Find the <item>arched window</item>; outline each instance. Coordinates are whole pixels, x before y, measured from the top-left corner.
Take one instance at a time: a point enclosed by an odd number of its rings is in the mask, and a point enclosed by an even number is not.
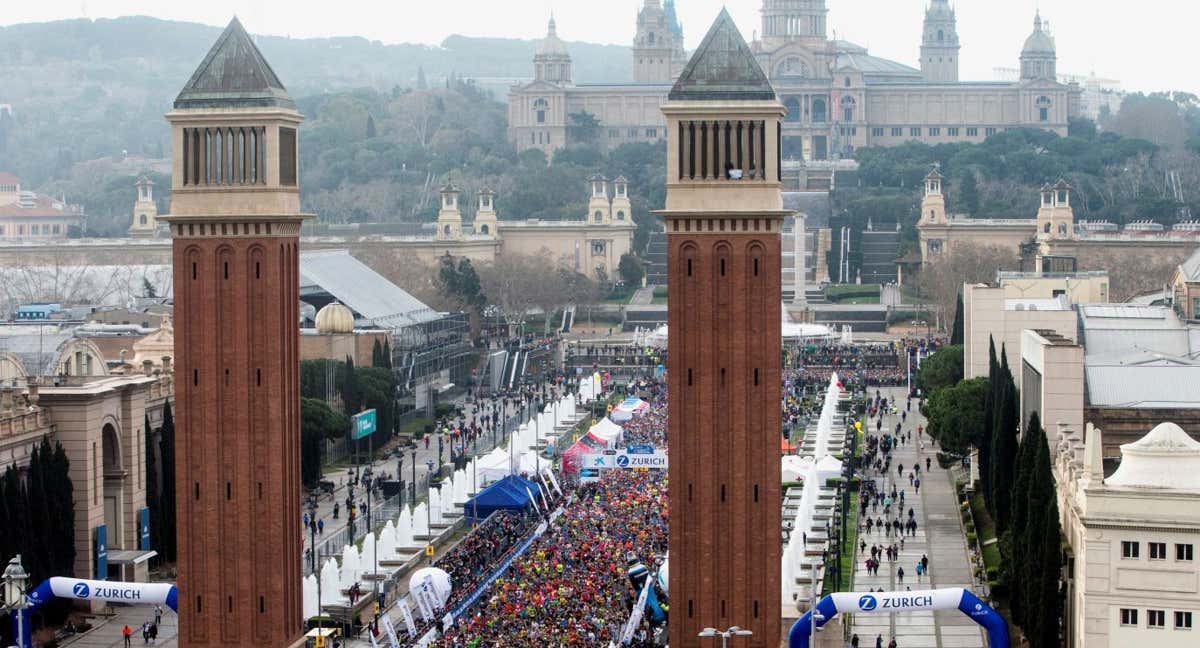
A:
[[[936,211],[931,209],[929,216],[930,220],[934,220],[936,215]]]
[[[483,224],[480,228],[480,233],[486,235],[490,233],[489,227],[487,224]]]
[[[799,98],[792,96],[785,99],[784,103],[787,113],[785,120],[791,122],[796,122],[801,120],[801,106]]]
[[[1051,232],[1051,224],[1047,222],[1046,224],[1045,222],[1043,229],[1044,233],[1048,233],[1047,234]]]
[[[451,228],[449,225],[445,225],[443,231],[445,236],[450,236],[451,232]]]
[[[652,46],[655,44],[655,33],[651,31],[648,35],[648,44]]]
[[[851,80],[848,76],[844,78],[844,86],[847,87],[851,87]]]
[[[810,75],[809,68],[806,62],[797,56],[788,56],[779,62],[775,69],[775,75],[779,77],[806,78]]]
[[[854,121],[854,114],[856,102],[853,97],[845,96],[840,100],[840,104],[843,111],[843,121],[848,122]]]
[[[599,210],[597,210],[594,214],[594,221],[598,223],[603,221],[603,213]]]
[[[616,216],[616,220],[620,221],[624,221],[625,219],[625,215],[622,209],[621,211],[617,211]]]
[[[1058,233],[1061,235],[1065,235],[1067,232],[1067,225],[1064,223],[1060,223],[1058,227]]]
[[[812,102],[812,119],[814,123],[824,123],[827,119],[827,111],[825,99],[814,99]]]
[[[944,41],[944,31],[940,28],[937,32],[937,41],[941,42]]]
[[[141,214],[143,215],[140,215],[140,225],[147,225],[147,217],[145,214]]]
[[[536,117],[536,122],[540,124],[545,122],[546,116],[549,106],[548,101],[544,98],[539,98],[535,100],[533,105]]]
[[[1037,108],[1039,116],[1039,121],[1044,122],[1048,121],[1049,110],[1052,105],[1051,100],[1046,96],[1039,96],[1036,101],[1035,104]]]

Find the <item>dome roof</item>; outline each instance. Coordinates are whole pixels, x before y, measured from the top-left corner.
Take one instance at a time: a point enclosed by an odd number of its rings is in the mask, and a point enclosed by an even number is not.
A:
[[[354,317],[350,309],[338,302],[334,301],[320,309],[316,316],[316,328],[319,334],[343,334],[352,333],[354,329]]]
[[[1055,42],[1052,36],[1043,29],[1043,25],[1039,14],[1035,16],[1034,27],[1034,31],[1026,40],[1022,51],[1022,55],[1037,54],[1054,54],[1056,50]]]
[[[548,29],[547,36],[539,42],[536,52],[536,56],[560,56],[569,57],[566,45],[556,34],[556,24],[554,18],[551,17],[548,24]]]
[[[1113,475],[1105,480],[1106,485],[1115,486],[1185,490],[1200,490],[1200,442],[1195,441],[1179,426],[1169,421],[1158,425],[1139,441],[1121,445],[1122,458],[1120,465]]]

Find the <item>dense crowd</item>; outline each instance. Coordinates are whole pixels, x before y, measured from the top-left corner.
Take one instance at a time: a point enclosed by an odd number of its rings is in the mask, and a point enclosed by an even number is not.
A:
[[[646,562],[667,550],[667,486],[664,472],[611,471],[599,481],[582,486],[571,497],[561,516],[510,568],[508,572],[489,586],[477,607],[466,614],[433,645],[445,647],[495,648],[516,646],[573,647],[601,647],[618,638],[635,597],[626,577],[626,556],[631,554]],[[642,628],[635,646],[646,641],[646,628]]]
[[[456,606],[479,585],[509,551],[515,548],[536,524],[536,516],[524,515],[511,511],[497,511],[478,526],[452,549],[435,562],[435,566],[448,572],[455,587],[445,607],[451,609]]]
[[[623,440],[625,445],[652,445],[665,448],[667,443],[667,384],[653,379],[645,378],[638,381],[630,392],[641,396],[651,404],[646,413],[621,423],[623,430]]]

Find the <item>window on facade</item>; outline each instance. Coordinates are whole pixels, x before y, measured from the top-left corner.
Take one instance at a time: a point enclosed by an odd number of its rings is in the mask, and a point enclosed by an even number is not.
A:
[[[978,137],[978,128],[974,127],[969,127],[965,130],[968,137]]]
[[[616,214],[616,219],[619,221],[623,221],[625,220],[625,216],[624,212],[619,210]]]
[[[884,134],[884,128],[880,127],[872,127],[872,137],[882,137]]]
[[[1193,561],[1193,544],[1175,544],[1176,560],[1179,561]]]
[[[1149,556],[1151,560],[1165,560],[1167,557],[1167,547],[1166,543],[1160,542],[1148,542],[1149,550]]]
[[[785,117],[785,121],[794,122],[800,121],[801,117],[801,106],[799,98],[793,96],[785,99],[784,104],[787,113]]]
[[[919,127],[911,127],[910,130],[910,136],[915,137],[920,137],[922,129]]]
[[[657,139],[657,130],[654,128],[648,128],[645,132],[647,139]]]
[[[298,170],[297,147],[297,136],[296,129],[280,127],[279,132],[279,183],[284,186],[296,186]]]
[[[1160,629],[1165,628],[1165,611],[1149,609],[1147,612],[1147,627]]]
[[[1123,559],[1138,559],[1140,556],[1140,543],[1135,541],[1122,541],[1121,546],[1121,554]],[[1050,224],[1046,224],[1047,228]]]
[[[630,139],[636,139],[638,136],[638,132],[636,128],[629,128],[627,134]]]
[[[989,127],[985,129],[985,136],[988,137],[992,136],[996,134],[997,130],[995,127]]]
[[[844,80],[844,86],[847,87],[851,87],[851,81],[850,77],[846,76]]]
[[[1039,108],[1039,121],[1044,122],[1048,121],[1048,108]]]
[[[951,137],[959,137],[959,127],[947,127],[947,135]]]
[[[1192,629],[1193,620],[1191,611],[1174,611],[1174,628],[1178,630],[1188,630]]]
[[[605,246],[603,242],[594,242],[592,245],[592,253],[597,256],[605,254]]]
[[[594,221],[597,222],[602,222],[603,218],[602,212],[598,209],[594,214]]]
[[[843,109],[843,120],[848,122],[854,120],[854,110],[851,106]]]
[[[940,136],[940,127],[931,127],[929,130],[929,135],[933,137]]]
[[[1138,609],[1122,608],[1119,610],[1120,622],[1121,626],[1138,626]]]
[[[619,129],[611,128],[608,131],[608,137],[611,139],[617,138],[620,136]]]
[[[827,119],[827,105],[824,99],[814,99],[812,102],[812,121],[815,123],[824,123]]]
[[[2,225],[0,225],[0,236],[3,236],[4,234],[4,226]]]
[[[1061,235],[1065,235],[1067,232],[1067,227],[1065,223],[1060,223],[1058,227],[1058,233]],[[1165,544],[1164,546],[1163,552],[1165,555]]]
[[[548,112],[549,105],[547,100],[543,98],[536,99],[533,105],[535,113],[536,121],[538,124],[545,123],[547,110]]]
[[[903,128],[899,127],[893,127],[891,130],[891,135],[894,137],[903,137]]]

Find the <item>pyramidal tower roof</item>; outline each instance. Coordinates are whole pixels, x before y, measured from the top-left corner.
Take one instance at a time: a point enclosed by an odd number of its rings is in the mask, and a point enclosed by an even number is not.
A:
[[[238,19],[234,17],[212,47],[174,102],[174,108],[280,107],[294,109],[295,104],[279,79]]]
[[[774,100],[776,95],[768,80],[727,11],[723,8],[714,23],[689,61],[668,96],[668,100]]]

